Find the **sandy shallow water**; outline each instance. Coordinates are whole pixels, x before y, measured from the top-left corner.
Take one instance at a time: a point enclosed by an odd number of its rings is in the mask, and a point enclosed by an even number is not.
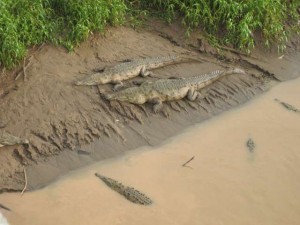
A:
[[[59,225],[92,224],[112,225],[117,224],[165,224],[237,225],[249,224],[264,225],[300,224],[300,113],[289,111],[276,102],[275,97],[300,109],[300,78],[278,85],[267,93],[239,108],[225,113],[218,117],[184,131],[182,134],[166,141],[163,145],[154,148],[146,147],[133,152],[117,159],[104,161],[71,173],[45,188],[34,192],[26,192],[22,197],[17,193],[6,193],[0,195],[0,203],[12,209],[12,212],[2,211],[11,224],[34,225],[61,224]],[[93,174],[97,172],[140,190],[152,198],[154,204],[150,206],[135,205],[107,187]],[[247,149],[246,144],[248,138],[252,138],[256,146],[252,152]],[[180,166],[194,155],[195,159],[188,164],[190,168]]]

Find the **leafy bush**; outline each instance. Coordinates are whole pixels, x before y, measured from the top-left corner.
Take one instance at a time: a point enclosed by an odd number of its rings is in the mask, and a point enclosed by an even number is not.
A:
[[[0,3],[0,57],[0,62],[3,62],[5,66],[12,66],[15,62],[21,60],[25,53],[25,48],[23,44],[19,39],[19,36],[17,28],[17,24],[15,23],[15,19],[14,19],[9,11],[7,6],[9,3],[2,1]]]
[[[90,33],[94,31],[103,31],[106,25],[116,25],[124,23],[127,7],[123,0],[32,0],[20,0],[16,1],[10,0],[2,0],[0,3],[0,61],[6,68],[11,68],[24,57],[28,47],[46,42],[51,42],[57,44],[61,44],[71,50],[82,41],[87,38]]]
[[[266,46],[276,43],[280,50],[284,49],[292,24],[297,24],[299,17],[297,10],[300,5],[299,0],[202,0],[83,0],[0,0],[0,63],[10,69],[25,56],[28,47],[46,42],[62,45],[71,50],[95,31],[102,32],[107,25],[116,25],[123,24],[126,20],[134,26],[139,24],[141,20],[151,11],[164,16],[170,23],[177,14],[181,15],[189,33],[193,29],[200,26],[205,30],[208,36],[222,44],[231,44],[238,48],[250,51],[254,46],[254,34],[260,31]],[[288,27],[287,21],[291,21]]]
[[[55,17],[60,25],[60,30],[59,34],[65,34],[62,38],[60,42],[66,46],[70,51],[75,46],[88,37],[89,34],[94,31],[103,31],[105,27],[108,23],[111,25],[116,25],[124,23],[125,19],[126,9],[127,9],[125,3],[121,0],[87,0],[83,1],[77,0],[51,0],[50,3],[51,7],[53,10]]]
[[[267,47],[273,44],[278,45],[279,50],[284,50],[290,28],[286,24],[288,19],[292,20],[295,24],[300,19],[296,9],[300,6],[300,1],[272,0],[185,0],[156,0],[150,1],[146,0],[142,0],[142,7],[163,11],[168,22],[172,20],[177,12],[183,16],[183,23],[188,27],[187,32],[201,25],[207,33],[214,38],[220,36],[219,41],[223,44],[231,44],[239,48],[249,52],[254,46],[254,33],[260,32]]]

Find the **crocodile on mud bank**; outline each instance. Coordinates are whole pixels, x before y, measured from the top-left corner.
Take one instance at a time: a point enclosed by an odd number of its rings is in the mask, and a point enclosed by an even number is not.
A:
[[[0,131],[0,147],[12,145],[23,144],[29,144],[29,141],[26,139],[17,137],[8,133],[4,131]]]
[[[170,65],[193,60],[202,62],[202,60],[195,57],[190,56],[186,55],[179,55],[177,56],[166,56],[156,57],[141,59],[137,59],[132,61],[126,62],[107,68],[105,68],[103,72],[97,72],[79,81],[75,82],[75,85],[94,85],[105,84],[110,83],[115,84],[114,91],[123,86],[122,81],[130,79],[135,77],[139,75],[143,77],[150,76],[153,74],[149,70]]]
[[[207,86],[223,76],[231,74],[246,74],[244,70],[237,68],[231,68],[233,69],[221,70],[217,70],[210,73],[191,77],[187,78],[171,79],[160,79],[153,82],[146,81],[139,86],[133,87],[128,88],[114,93],[102,93],[105,99],[111,101],[115,100],[119,101],[128,102],[135,104],[143,104],[149,102],[154,104],[153,109],[155,113],[159,111],[162,107],[162,102],[167,101],[179,100],[187,97],[188,100],[193,101],[202,96],[199,91],[199,90]]]

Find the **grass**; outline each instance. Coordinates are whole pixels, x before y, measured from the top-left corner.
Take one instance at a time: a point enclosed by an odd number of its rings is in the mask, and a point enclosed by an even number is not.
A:
[[[212,37],[212,40],[218,40],[219,44],[232,45],[237,48],[250,52],[255,46],[254,37],[257,33],[261,35],[266,47],[273,45],[277,45],[279,51],[284,50],[290,33],[294,25],[298,24],[299,16],[296,9],[300,7],[300,0],[294,0],[290,1],[284,0],[198,0],[155,0],[151,1],[143,0],[141,5],[149,9],[154,9],[159,11],[163,14],[165,19],[170,23],[178,14],[183,17],[182,21],[187,27],[187,33],[201,25],[208,37]],[[288,27],[287,21],[291,22]]]
[[[93,32],[103,32],[108,25],[121,25],[127,22],[133,26],[141,24],[145,16],[153,14],[160,15],[170,23],[177,15],[181,16],[183,24],[187,27],[187,35],[194,29],[201,27],[210,39],[219,44],[231,45],[237,48],[250,52],[255,46],[254,35],[260,34],[266,46],[276,45],[280,51],[284,50],[290,33],[300,19],[296,9],[300,6],[300,0],[213,0],[106,0],[17,0],[1,0],[0,5],[0,62],[8,69],[12,68],[25,57],[27,48],[47,42],[65,46],[70,52]]]
[[[91,33],[97,31],[102,32],[107,25],[119,25],[124,23],[127,10],[127,6],[123,0],[32,0],[2,0],[0,3],[0,62],[9,69],[15,66],[26,54],[26,49],[34,45],[38,45],[47,42],[58,44],[65,46],[68,50],[72,50]]]

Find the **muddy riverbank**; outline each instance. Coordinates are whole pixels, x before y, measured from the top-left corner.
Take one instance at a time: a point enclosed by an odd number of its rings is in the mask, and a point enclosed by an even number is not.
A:
[[[254,52],[251,58],[231,51],[218,52],[207,44],[199,33],[195,33],[188,39],[184,39],[184,30],[176,24],[168,27],[161,23],[153,21],[156,25],[137,31],[130,28],[110,28],[105,35],[95,35],[83,44],[72,53],[68,53],[63,49],[45,45],[37,49],[32,49],[27,60],[30,64],[26,70],[26,82],[22,77],[15,81],[10,80],[19,74],[18,70],[2,74],[0,85],[0,120],[2,129],[18,136],[25,137],[31,142],[29,146],[14,146],[1,148],[0,153],[0,191],[21,191],[25,183],[23,170],[25,166],[28,176],[28,190],[35,189],[44,186],[66,172],[94,162],[122,154],[128,150],[147,145],[153,146],[176,134],[186,127],[205,120],[226,110],[243,103],[267,90],[281,80],[286,80],[300,75],[300,69],[298,63],[300,58],[297,44],[292,43],[284,56],[273,53]],[[237,66],[247,70],[247,76],[237,75],[226,76],[204,90],[207,94],[207,98],[193,102],[183,100],[164,104],[163,112],[153,115],[150,103],[143,106],[137,106],[115,102],[110,103],[102,99],[96,87],[73,86],[74,81],[84,77],[96,68],[113,65],[124,60],[152,56],[179,54],[188,52],[205,59],[204,63],[190,62],[161,68],[154,71],[156,75],[163,78],[170,77],[185,77],[213,71],[230,66]],[[106,85],[99,87],[105,91],[111,90],[112,85]],[[126,85],[132,85],[130,80]]]
[[[156,147],[144,147],[116,159],[109,159],[70,173],[48,186],[40,190],[26,193],[21,197],[19,193],[5,193],[0,195],[0,203],[12,209],[12,211],[1,210],[10,222],[15,225],[62,224],[98,224],[131,224],[201,224],[208,225],[213,224],[236,225],[257,224],[272,225],[283,224],[296,225],[300,223],[300,154],[299,150],[300,140],[300,113],[286,108],[275,99],[279,99],[299,109],[300,79],[281,83],[268,92],[246,104],[205,122],[187,129],[179,135],[167,140],[162,144]],[[135,205],[108,187],[93,174],[96,172],[115,179],[133,187],[143,192],[153,200],[153,204],[149,206]],[[254,148],[250,150],[246,145],[249,138],[254,142]],[[193,156],[195,158],[184,167],[181,165]]]

